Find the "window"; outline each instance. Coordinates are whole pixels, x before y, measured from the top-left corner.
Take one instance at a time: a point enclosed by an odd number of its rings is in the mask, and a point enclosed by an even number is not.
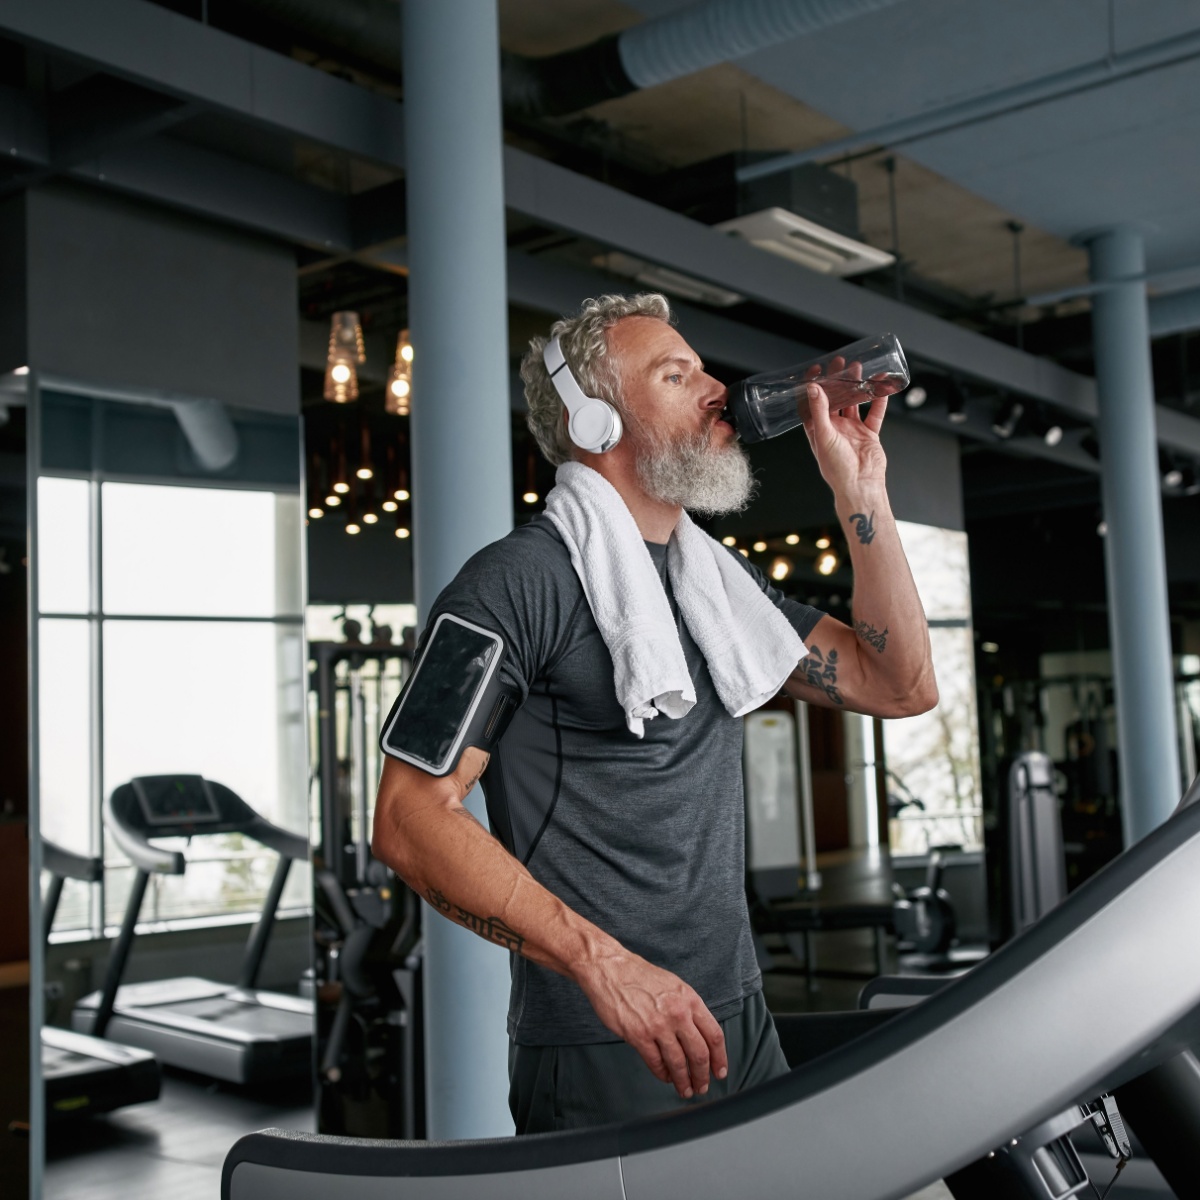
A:
[[[177,772],[198,773],[227,785],[270,821],[296,831],[306,828],[306,679],[301,595],[301,501],[297,492],[152,484],[43,476],[38,485],[38,677],[41,822],[44,835],[75,851],[105,856],[102,888],[67,887],[55,924],[56,933],[85,929],[97,936],[120,921],[134,870],[101,828],[102,797],[135,775]],[[143,921],[227,918],[260,909],[275,863],[274,855],[239,835],[216,835],[181,845],[190,863],[184,876],[153,878],[143,910]],[[282,908],[308,907],[308,871],[293,867]]]

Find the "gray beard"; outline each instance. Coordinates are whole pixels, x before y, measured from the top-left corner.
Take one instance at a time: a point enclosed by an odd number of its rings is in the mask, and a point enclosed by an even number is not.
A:
[[[664,441],[643,427],[636,457],[636,470],[639,481],[648,495],[662,502],[677,505],[706,518],[746,509],[757,487],[745,450],[739,443],[731,442],[724,446],[714,446],[707,432],[670,442]]]

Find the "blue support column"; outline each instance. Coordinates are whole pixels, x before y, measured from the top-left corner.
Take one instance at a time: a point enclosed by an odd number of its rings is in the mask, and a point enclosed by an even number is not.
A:
[[[1170,816],[1181,792],[1175,707],[1147,305],[1144,284],[1134,282],[1105,289],[1093,298],[1093,323],[1098,394],[1104,516],[1107,525],[1106,558],[1109,615],[1118,726],[1121,798],[1127,846],[1140,839]],[[1123,227],[1105,231],[1088,239],[1091,276],[1096,282],[1137,277],[1145,273],[1142,238],[1136,230]]]
[[[437,0],[403,5],[410,320],[414,357],[412,436],[415,587],[420,619],[469,556],[512,529],[511,444],[498,32],[495,5],[485,0]],[[428,1135],[435,1140],[501,1136],[514,1131],[507,1107],[507,1005],[509,970],[506,952],[430,912],[425,923],[425,974]],[[482,795],[476,787],[467,805],[486,825]]]

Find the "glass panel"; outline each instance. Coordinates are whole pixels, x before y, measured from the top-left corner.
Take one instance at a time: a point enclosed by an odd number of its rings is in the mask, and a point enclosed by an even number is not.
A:
[[[39,624],[39,731],[41,835],[74,852],[90,853],[91,808],[89,696],[89,621],[82,619],[40,619]]]
[[[102,486],[103,544],[103,608],[107,614],[132,614],[266,617],[280,614],[280,602],[296,605],[289,611],[296,613],[298,521],[291,523],[278,548],[286,562],[277,563],[277,496],[268,492],[110,483]],[[294,581],[285,587],[282,582],[289,571]]]
[[[198,773],[227,785],[264,817],[293,830],[305,829],[304,732],[304,666],[300,631],[267,624],[121,621],[107,623],[104,631],[105,791],[137,775],[179,772]],[[196,860],[184,877],[161,882],[146,903],[146,920],[252,910],[260,906],[275,860],[236,834],[195,840],[188,849],[189,861]],[[107,921],[119,920],[128,886],[127,872],[111,871]],[[294,866],[285,903],[304,903],[306,870]]]
[[[41,612],[69,613],[86,613],[89,609],[89,483],[85,480],[39,477],[38,482],[38,607]]]

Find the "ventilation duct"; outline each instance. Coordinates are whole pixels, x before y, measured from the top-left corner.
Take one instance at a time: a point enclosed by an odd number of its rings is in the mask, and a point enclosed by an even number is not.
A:
[[[542,58],[503,55],[502,87],[505,107],[529,117],[565,115],[600,102],[675,79],[730,60],[888,8],[901,0],[703,0],[571,51]],[[400,3],[396,0],[240,0],[242,5],[291,28],[303,30],[327,45],[399,75],[402,71]],[[433,0],[408,0],[417,4]]]

